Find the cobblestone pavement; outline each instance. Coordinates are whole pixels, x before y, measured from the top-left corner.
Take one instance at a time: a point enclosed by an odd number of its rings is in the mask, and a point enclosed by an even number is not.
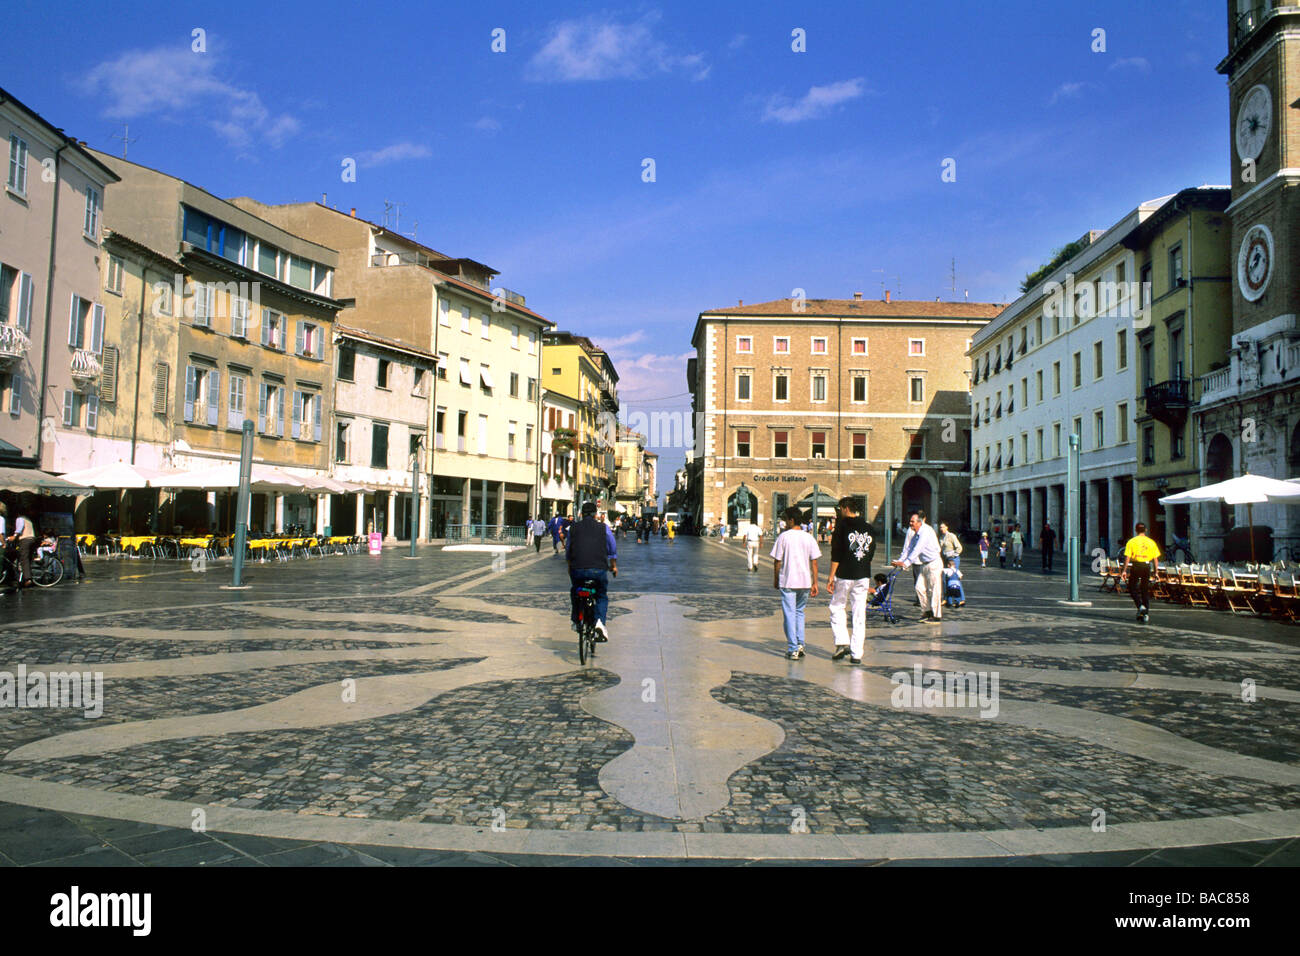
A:
[[[941,626],[922,625],[908,588],[899,588],[895,626],[870,616],[863,666],[832,660],[825,594],[809,602],[807,658],[787,662],[770,562],[751,574],[737,545],[681,538],[673,544],[621,542],[620,577],[611,580],[610,642],[581,668],[567,618],[567,575],[562,558],[525,549],[505,555],[425,549],[412,561],[402,551],[252,565],[249,590],[232,591],[222,562],[197,572],[184,562],[91,559],[88,583],[1,597],[0,671],[102,673],[102,717],[88,718],[79,707],[14,706],[15,683],[0,676],[0,798],[0,864],[347,865],[692,861],[737,863],[809,860],[1137,865],[1141,863],[1295,864],[1300,841],[1300,627],[1201,610],[1156,606],[1151,626],[1135,624],[1127,597],[1092,592],[1093,608],[1063,609],[1063,576],[966,567],[967,607],[947,610]],[[899,675],[996,677],[993,698],[899,700]]]

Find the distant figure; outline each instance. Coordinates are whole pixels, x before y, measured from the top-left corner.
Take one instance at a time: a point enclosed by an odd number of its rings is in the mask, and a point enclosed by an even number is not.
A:
[[[1043,573],[1051,573],[1053,569],[1053,554],[1055,546],[1056,532],[1051,526],[1049,521],[1045,521],[1040,536],[1040,544],[1042,548],[1042,567]]]

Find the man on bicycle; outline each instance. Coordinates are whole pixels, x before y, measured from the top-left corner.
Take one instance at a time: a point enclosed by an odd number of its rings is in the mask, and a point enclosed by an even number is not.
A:
[[[565,550],[571,581],[571,620],[575,631],[579,631],[577,587],[584,581],[593,581],[596,586],[596,642],[606,642],[609,636],[605,621],[608,605],[606,567],[617,577],[617,545],[611,528],[595,519],[597,507],[593,500],[582,503],[581,519],[570,526],[565,543]]]

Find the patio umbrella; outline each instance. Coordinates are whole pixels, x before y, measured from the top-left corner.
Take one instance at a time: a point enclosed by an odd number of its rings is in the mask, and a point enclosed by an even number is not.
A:
[[[1255,563],[1253,524],[1253,503],[1285,503],[1300,504],[1300,484],[1293,480],[1285,481],[1247,473],[1242,476],[1157,499],[1162,504],[1188,504],[1202,502],[1220,501],[1226,504],[1246,504],[1250,530],[1251,564]]]
[[[61,475],[62,481],[97,489],[142,489],[148,487],[157,487],[156,481],[169,473],[161,470],[147,468],[121,462],[94,467]]]
[[[156,487],[182,490],[193,489],[212,491],[239,489],[239,463],[232,462],[187,472],[177,472],[161,476],[152,484]],[[305,490],[306,482],[271,466],[254,464],[251,470],[251,489],[257,492],[298,492]]]
[[[75,484],[40,470],[11,467],[0,467],[0,490],[21,493],[61,495],[79,495],[87,493],[85,486]]]

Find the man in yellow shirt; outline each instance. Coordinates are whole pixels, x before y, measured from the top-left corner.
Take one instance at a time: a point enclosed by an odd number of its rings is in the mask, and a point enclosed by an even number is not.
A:
[[[1142,522],[1135,525],[1135,536],[1128,541],[1125,547],[1125,560],[1121,575],[1121,581],[1128,580],[1128,590],[1138,609],[1137,620],[1144,623],[1149,621],[1150,583],[1151,575],[1158,570],[1158,560],[1161,555],[1158,547],[1154,541],[1145,534],[1146,528]],[[1134,571],[1129,574],[1130,566]]]

